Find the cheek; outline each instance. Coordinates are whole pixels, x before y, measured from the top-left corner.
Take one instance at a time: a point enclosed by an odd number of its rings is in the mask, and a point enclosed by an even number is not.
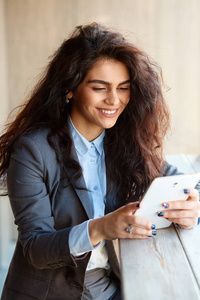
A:
[[[74,99],[76,102],[78,104],[76,105],[85,109],[95,106],[100,100],[100,95],[95,95],[92,93],[91,92],[87,92],[87,93],[83,91],[83,92],[78,94]]]
[[[122,105],[123,103],[122,109],[120,114],[125,110],[129,102],[130,102],[130,98],[128,97],[123,101]]]
[[[130,96],[127,96],[125,100],[124,101],[124,106],[126,107],[128,104],[130,100]]]
[[[77,103],[76,101],[76,106],[79,111],[84,115],[86,115],[92,113],[92,112],[94,108],[92,104],[88,101],[85,101],[83,98],[82,101],[80,99]]]

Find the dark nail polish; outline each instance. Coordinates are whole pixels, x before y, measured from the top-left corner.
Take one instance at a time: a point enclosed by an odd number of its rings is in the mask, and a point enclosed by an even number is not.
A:
[[[156,231],[152,231],[152,235],[156,236],[155,235],[158,233]]]
[[[151,229],[155,229],[157,227],[153,224],[152,223]]]
[[[165,209],[169,207],[168,203],[163,203],[162,205]]]
[[[148,238],[151,238],[153,236],[148,236]]]
[[[157,214],[160,218],[160,216],[164,216],[164,213],[162,212],[158,212]]]
[[[184,189],[184,193],[187,194],[189,194],[190,190],[189,192],[189,189]]]
[[[137,203],[136,206],[138,209],[140,207],[140,203]]]

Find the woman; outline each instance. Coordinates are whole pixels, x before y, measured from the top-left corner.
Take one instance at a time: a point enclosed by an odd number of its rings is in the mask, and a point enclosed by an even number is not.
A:
[[[63,43],[55,54],[44,75],[36,87],[27,103],[1,138],[1,175],[7,174],[8,193],[19,233],[17,245],[8,273],[1,300],[57,299],[121,299],[119,268],[112,241],[118,238],[145,239],[157,234],[154,226],[150,221],[134,215],[139,206],[139,200],[153,179],[158,176],[177,174],[177,169],[164,162],[162,154],[164,137],[169,126],[169,114],[162,93],[159,70],[142,51],[127,41],[118,33],[94,23],[86,26],[78,26],[71,37]],[[189,190],[188,201],[178,201],[167,203],[169,208],[175,208],[176,212],[170,212],[163,207],[164,217],[184,228],[190,228],[197,223],[199,207],[197,190]]]

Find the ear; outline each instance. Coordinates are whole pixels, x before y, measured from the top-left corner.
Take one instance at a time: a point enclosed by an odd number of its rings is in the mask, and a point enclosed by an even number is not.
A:
[[[73,98],[73,92],[71,90],[70,92],[66,91],[67,97],[69,99]]]

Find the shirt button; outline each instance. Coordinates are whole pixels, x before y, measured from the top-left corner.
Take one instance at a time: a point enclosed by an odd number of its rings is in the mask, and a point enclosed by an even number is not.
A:
[[[91,164],[92,163],[95,163],[95,160],[94,159],[90,159]]]
[[[93,189],[93,190],[97,190],[98,188],[98,186],[94,186]]]

